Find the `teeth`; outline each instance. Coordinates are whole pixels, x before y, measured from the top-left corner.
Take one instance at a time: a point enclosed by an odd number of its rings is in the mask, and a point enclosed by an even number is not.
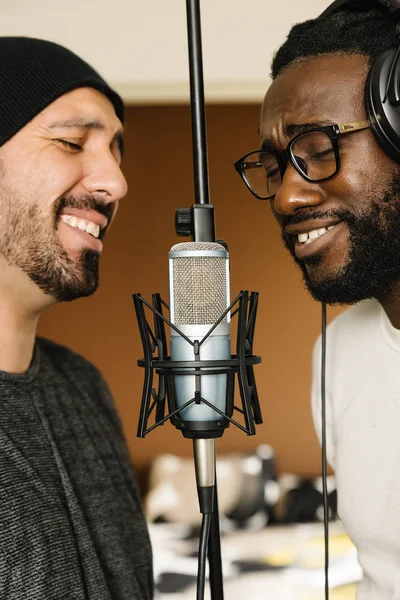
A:
[[[83,220],[71,215],[62,215],[61,220],[66,223],[72,227],[80,229],[81,231],[85,231],[94,237],[98,239],[100,232],[100,226],[92,222]]]
[[[298,240],[300,243],[304,243],[308,244],[309,243],[313,240],[324,234],[328,231],[332,229],[333,226],[330,226],[326,228],[320,228],[309,232],[303,233],[298,234]]]
[[[86,232],[90,234],[95,237],[99,236],[98,235],[98,232],[96,236],[96,232],[98,228],[98,226],[91,222],[87,224],[86,231]]]

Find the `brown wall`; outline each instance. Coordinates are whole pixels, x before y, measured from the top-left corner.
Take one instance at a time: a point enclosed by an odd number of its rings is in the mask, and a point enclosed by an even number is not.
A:
[[[158,453],[166,451],[191,456],[191,443],[168,423],[143,439],[135,438],[144,372],[135,365],[142,352],[131,295],[137,291],[150,300],[152,292],[159,292],[168,300],[168,251],[174,243],[186,240],[175,236],[174,217],[176,207],[188,207],[194,202],[193,191],[190,112],[187,106],[128,107],[126,124],[126,153],[124,169],[129,185],[129,195],[122,201],[117,218],[109,234],[102,259],[100,289],[93,297],[54,307],[42,316],[39,334],[67,345],[91,360],[101,369],[110,386],[123,421],[134,464],[141,470]],[[260,301],[254,352],[262,356],[264,362],[255,369],[264,422],[257,430],[257,437],[248,437],[231,426],[218,443],[218,451],[250,450],[260,443],[270,443],[277,451],[280,470],[309,474],[320,473],[320,451],[313,429],[309,406],[310,384],[310,356],[313,343],[320,330],[320,306],[309,297],[300,280],[300,274],[281,244],[279,231],[270,214],[267,202],[256,201],[245,188],[232,166],[238,156],[258,146],[259,106],[212,105],[207,110],[211,202],[215,205],[217,236],[228,241],[230,252],[232,298],[242,289],[260,291]],[[330,309],[329,317],[339,311]]]

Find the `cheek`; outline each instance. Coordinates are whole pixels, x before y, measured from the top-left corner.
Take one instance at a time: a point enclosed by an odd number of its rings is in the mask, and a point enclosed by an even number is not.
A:
[[[54,159],[50,160],[42,161],[35,173],[34,178],[34,183],[38,199],[45,206],[51,206],[62,196],[73,193],[73,189],[78,185],[82,178],[82,172],[79,161]]]
[[[79,183],[82,177],[82,173],[78,161],[74,162],[71,160],[61,160],[57,157],[51,156],[48,154],[44,153],[39,156],[35,162],[29,162],[15,164],[8,170],[7,177],[15,191],[19,196],[21,200],[30,204],[37,204],[41,206],[42,210],[51,212],[51,208],[58,199],[66,194],[71,192]]]
[[[372,147],[370,144],[367,146],[360,146],[356,156],[352,153],[342,153],[341,158],[341,168],[337,178],[332,179],[332,192],[337,192],[337,196],[346,198],[348,203],[355,206],[359,205],[367,198],[376,197],[378,198],[383,195],[392,181],[396,166],[383,152],[375,143]]]

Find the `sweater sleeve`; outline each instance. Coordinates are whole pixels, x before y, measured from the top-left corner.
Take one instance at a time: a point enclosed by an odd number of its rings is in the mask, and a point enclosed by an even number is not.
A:
[[[322,414],[321,391],[321,361],[322,337],[320,336],[317,340],[314,346],[312,360],[312,413],[315,429],[321,445],[322,445]],[[332,405],[331,397],[329,393],[328,380],[326,376],[326,383],[325,387],[326,393],[326,441],[327,459],[331,467],[335,470],[335,446],[334,427]]]

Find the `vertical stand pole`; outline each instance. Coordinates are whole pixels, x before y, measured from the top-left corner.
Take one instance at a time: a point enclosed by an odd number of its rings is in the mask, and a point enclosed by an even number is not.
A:
[[[209,188],[205,115],[203,73],[202,56],[201,27],[201,22],[199,0],[186,0],[189,60],[190,86],[191,119],[192,123],[192,136],[194,171],[195,199],[196,204],[209,204]]]
[[[199,0],[186,0],[189,58],[192,135],[194,170],[195,198],[195,204],[205,205],[209,204],[209,188],[205,116],[201,32],[201,24]],[[223,585],[221,552],[217,489],[215,484],[214,511],[212,517],[208,547],[208,554],[211,596],[212,600],[223,600]],[[196,241],[210,241],[197,239]]]

